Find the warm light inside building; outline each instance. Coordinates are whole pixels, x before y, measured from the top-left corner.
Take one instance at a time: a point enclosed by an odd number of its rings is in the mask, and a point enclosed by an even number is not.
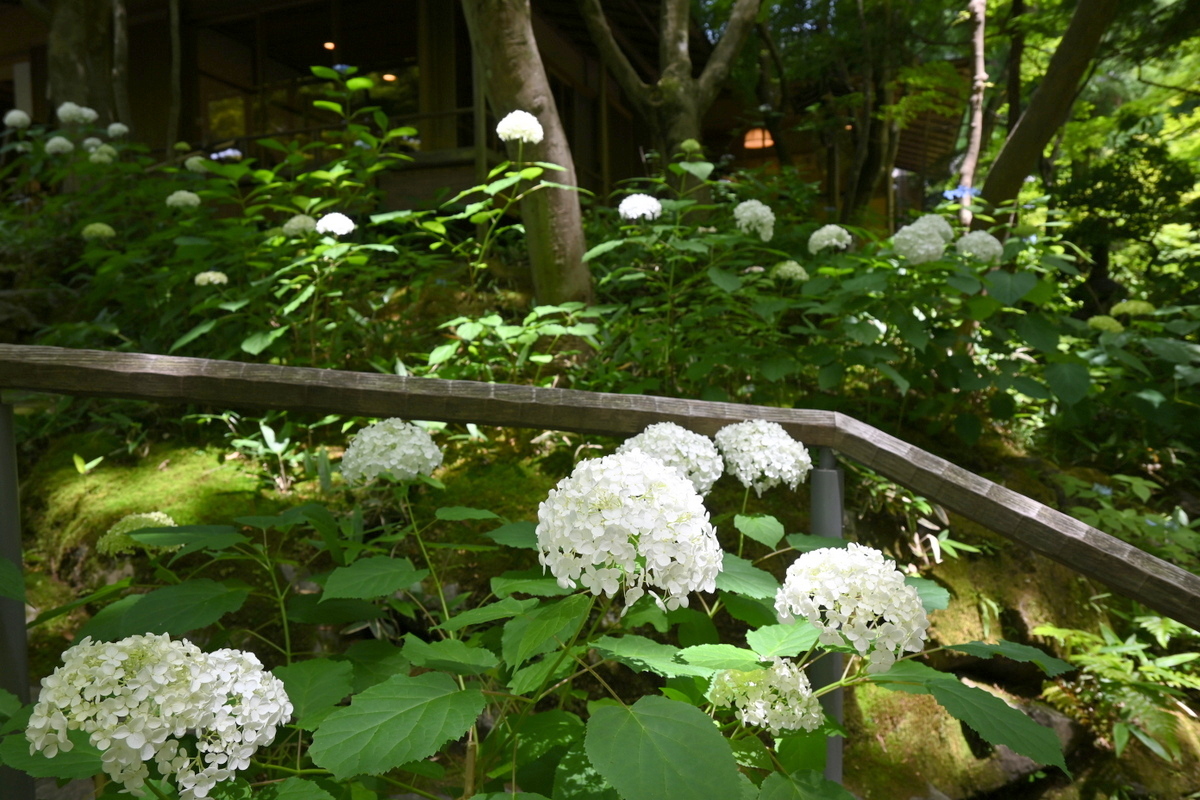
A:
[[[334,50],[336,47],[335,42],[328,41],[323,43],[324,49],[329,50]]]
[[[754,128],[747,131],[744,138],[744,147],[747,149],[762,149],[774,146],[774,142],[769,131],[764,128]]]
[[[392,82],[397,80],[396,74],[386,73],[381,76],[384,81]]]

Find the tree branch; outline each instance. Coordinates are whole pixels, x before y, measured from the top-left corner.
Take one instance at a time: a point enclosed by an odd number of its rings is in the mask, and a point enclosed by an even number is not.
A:
[[[762,0],[738,0],[731,11],[729,21],[722,35],[697,82],[697,86],[701,107],[707,107],[715,97],[718,90],[728,74],[733,60],[740,51],[750,31],[755,23]]]
[[[659,60],[659,67],[662,74],[676,74],[690,78],[692,73],[689,43],[690,0],[661,0]]]
[[[600,53],[603,62],[631,101],[644,109],[648,104],[651,87],[642,80],[617,43],[598,0],[579,0],[578,5],[592,38]]]

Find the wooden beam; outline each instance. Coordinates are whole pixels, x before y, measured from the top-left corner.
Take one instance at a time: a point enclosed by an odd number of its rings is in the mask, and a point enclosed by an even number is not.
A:
[[[961,515],[1193,628],[1200,629],[1200,578],[1075,519],[838,412],[778,408],[682,399],[397,376],[165,356],[30,346],[0,345],[0,388],[217,406],[431,420],[621,436],[635,434],[654,422],[670,421],[709,436],[725,425],[750,418],[780,422],[792,436],[810,446],[828,446]]]

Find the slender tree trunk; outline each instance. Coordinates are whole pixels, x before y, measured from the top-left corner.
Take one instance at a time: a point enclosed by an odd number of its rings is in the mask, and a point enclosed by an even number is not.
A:
[[[1025,12],[1025,0],[1012,0],[1009,21],[1012,31],[1010,37],[1010,46],[1007,63],[1007,78],[1006,93],[1008,101],[1008,132],[1010,136],[1014,130],[1020,117],[1022,105],[1021,97],[1022,89],[1021,71],[1025,39],[1018,17]]]
[[[53,106],[69,101],[90,107],[98,112],[102,121],[111,119],[114,108],[113,88],[110,80],[112,72],[112,0],[57,0],[50,8],[50,26],[47,37],[48,94]]]
[[[129,61],[128,44],[128,26],[126,0],[112,0],[113,51],[112,62],[112,83],[116,118],[127,125],[132,125],[132,116],[128,87],[128,65]]]
[[[967,146],[961,169],[959,185],[964,191],[972,189],[982,147],[984,128],[984,100],[988,77],[986,70],[985,29],[987,6],[986,0],[969,0],[968,7],[972,25],[973,74],[969,107],[970,115]],[[973,217],[970,191],[965,191],[961,199],[960,221],[967,227],[971,224]]]
[[[992,165],[981,195],[991,205],[1002,205],[1015,199],[1024,180],[1035,168],[1045,146],[1067,119],[1081,81],[1099,48],[1101,38],[1116,16],[1120,0],[1079,0],[1069,26],[1050,60],[1045,76],[1031,97],[1029,104]]]
[[[474,50],[483,69],[486,90],[492,110],[499,118],[515,110],[524,110],[538,117],[545,133],[542,143],[523,146],[526,160],[546,161],[564,166],[567,171],[550,174],[555,182],[576,186],[574,163],[534,37],[529,0],[461,0]],[[535,293],[538,302],[552,304],[568,301],[589,301],[592,295],[591,273],[582,259],[585,247],[578,192],[559,189],[545,189],[532,193],[521,204]],[[515,145],[510,145],[511,155],[515,155]]]

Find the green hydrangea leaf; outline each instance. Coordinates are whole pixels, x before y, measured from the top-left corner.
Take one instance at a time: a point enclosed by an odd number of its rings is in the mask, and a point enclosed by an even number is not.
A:
[[[594,648],[602,654],[628,666],[636,671],[650,671],[668,677],[686,675],[706,677],[712,674],[713,669],[681,663],[675,659],[680,650],[670,645],[659,643],[644,637],[633,635],[627,635],[620,637],[605,636],[594,643]]]
[[[23,731],[11,734],[0,740],[0,763],[26,773],[34,777],[70,779],[88,778],[102,773],[101,751],[89,743],[89,736],[86,732],[74,730],[68,732],[68,737],[73,744],[71,751],[57,753],[53,758],[47,758],[42,753],[30,754],[29,743]]]
[[[659,696],[645,696],[631,706],[604,706],[595,710],[586,726],[585,751],[592,765],[625,800],[694,800],[698,798],[731,798],[740,796],[742,789],[737,766],[728,742],[713,724],[711,719],[696,707]]]
[[[241,608],[250,591],[248,587],[230,587],[209,579],[192,579],[182,583],[155,590],[143,596],[125,612],[120,624],[122,631],[120,638],[131,635],[152,633],[179,636],[215,623],[225,615]]]
[[[1035,647],[1002,640],[994,645],[976,641],[964,644],[951,645],[946,648],[985,658],[1000,655],[1018,662],[1033,663],[1037,666],[1050,678],[1075,669],[1071,664],[1054,657]]]
[[[678,658],[691,665],[714,670],[730,669],[749,671],[761,668],[760,657],[753,651],[727,644],[702,644],[683,649],[678,654]]]
[[[572,637],[591,608],[591,596],[578,594],[520,613],[505,624],[502,636],[502,655],[506,664],[515,669],[530,657],[558,647]]]
[[[456,631],[471,625],[476,625],[496,620],[509,618],[528,611],[538,605],[539,601],[535,598],[520,600],[512,597],[508,597],[497,602],[463,612],[435,627],[449,631]]]
[[[716,579],[716,588],[757,599],[774,598],[780,586],[778,580],[771,574],[754,566],[747,560],[727,552],[723,556],[723,567]]]
[[[393,675],[403,673],[407,674],[411,664],[400,648],[388,642],[379,640],[364,640],[353,643],[341,657],[353,665],[353,692],[358,693],[389,678]]]
[[[797,619],[791,623],[768,625],[746,633],[746,640],[749,647],[763,659],[779,657],[795,657],[807,652],[818,640],[821,632],[805,619]]]
[[[557,800],[621,800],[616,790],[597,772],[588,759],[582,742],[567,751],[559,761],[554,778],[553,797]]]
[[[276,667],[272,673],[284,682],[285,689],[294,709],[293,718],[301,727],[308,727],[305,723],[310,717],[330,710],[350,694],[353,688],[353,665],[348,662],[321,658],[300,662],[287,666]]]
[[[337,710],[326,718],[315,732],[309,754],[317,765],[328,770],[339,780],[362,774],[380,774],[409,762],[423,760],[438,751],[446,742],[457,739],[465,733],[484,708],[485,699],[477,687],[461,689],[448,674],[429,672],[416,677],[397,675],[357,695],[348,707]]]
[[[416,569],[408,559],[377,556],[358,560],[348,566],[335,568],[325,583],[322,600],[345,598],[356,599],[368,599],[389,596],[422,580],[428,575],[428,571]]]
[[[734,526],[742,534],[771,548],[775,548],[784,536],[785,531],[783,526],[773,515],[739,515],[734,517]]]
[[[406,634],[403,653],[414,665],[431,669],[442,670],[462,675],[471,675],[480,674],[499,665],[499,660],[491,651],[481,647],[472,647],[461,641],[448,639],[429,643],[425,642],[413,634]]]
[[[258,790],[257,800],[334,800],[333,796],[315,783],[299,777],[291,777],[278,784],[271,784]]]
[[[855,800],[855,796],[840,785],[823,777],[820,773],[810,770],[805,770],[786,775],[777,772],[768,776],[761,785],[758,800]]]

